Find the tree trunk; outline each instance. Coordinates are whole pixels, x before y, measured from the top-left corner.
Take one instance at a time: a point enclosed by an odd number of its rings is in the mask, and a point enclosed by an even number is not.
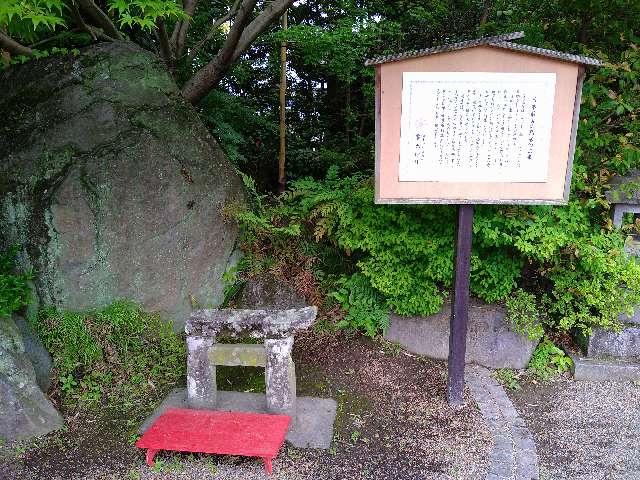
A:
[[[490,15],[494,4],[494,0],[485,0],[482,14],[479,21],[479,25],[481,25],[481,26],[486,24]]]

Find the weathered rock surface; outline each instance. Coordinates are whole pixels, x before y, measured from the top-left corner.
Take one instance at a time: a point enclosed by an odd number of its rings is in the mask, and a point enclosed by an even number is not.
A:
[[[504,306],[487,304],[475,299],[471,299],[469,309],[469,319],[467,336],[466,361],[490,368],[501,368],[522,369],[526,367],[537,344],[537,340],[531,341],[526,337],[512,331],[505,320],[506,312]],[[385,334],[387,340],[399,343],[411,352],[437,359],[447,359],[449,347],[449,328],[451,305],[446,302],[440,313],[427,317],[403,317],[391,314],[390,325]]]
[[[598,328],[594,328],[592,334],[589,338],[587,348],[587,355],[590,357],[604,357],[608,356],[617,357],[640,357],[640,326],[631,327],[629,326],[618,332],[605,330]]]
[[[245,285],[236,302],[239,308],[250,309],[265,309],[284,310],[307,307],[307,302],[288,285],[279,280],[272,275],[263,275],[248,280]]]
[[[77,55],[36,60],[0,72],[0,247],[15,243],[25,246],[19,257],[23,267],[37,270],[36,290],[41,302],[67,309],[85,309],[105,305],[117,298],[127,297],[142,303],[146,309],[163,312],[181,327],[189,314],[192,299],[203,305],[218,305],[222,297],[221,276],[232,256],[237,236],[237,227],[223,216],[223,206],[244,201],[241,182],[193,109],[183,99],[161,62],[153,55],[127,42],[96,44]]]
[[[26,354],[24,345],[18,328],[12,318],[6,317],[0,317],[0,438],[9,441],[20,440],[43,435],[62,426],[63,422],[61,417],[40,389],[36,381],[36,374],[33,367]]]
[[[22,338],[22,342],[25,350],[25,354],[31,363],[35,372],[37,383],[41,390],[46,393],[51,385],[51,374],[53,363],[50,355],[35,332],[32,329],[28,322],[22,316],[14,315],[13,319],[18,330]]]
[[[314,305],[298,309],[276,310],[221,309],[217,310],[212,309],[198,310],[192,313],[185,326],[185,331],[188,336],[209,336],[214,337],[222,332],[232,336],[247,333],[256,338],[281,338],[293,335],[296,331],[309,328],[315,321],[318,309]]]

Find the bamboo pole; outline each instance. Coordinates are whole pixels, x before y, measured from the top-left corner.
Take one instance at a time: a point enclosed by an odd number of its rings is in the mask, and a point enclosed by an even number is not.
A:
[[[287,42],[283,40],[280,46],[280,85],[279,92],[280,114],[279,130],[280,138],[280,143],[278,165],[278,186],[279,192],[284,192],[286,185],[286,174],[285,170],[286,156],[286,98],[287,76]],[[285,11],[282,17],[282,29],[287,30],[287,11]]]

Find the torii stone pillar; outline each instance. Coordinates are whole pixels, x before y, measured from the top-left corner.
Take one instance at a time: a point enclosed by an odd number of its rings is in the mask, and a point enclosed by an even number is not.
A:
[[[187,336],[187,343],[188,356],[187,361],[187,396],[191,407],[198,409],[214,409],[216,404],[217,389],[216,384],[216,369],[209,359],[209,352],[215,343],[215,336],[208,337],[198,336]]]
[[[315,320],[317,313],[317,307],[307,307],[302,309],[280,310],[202,310],[194,312],[186,324],[188,354],[187,377],[187,399],[190,407],[204,409],[215,409],[216,399],[215,365],[250,365],[242,360],[243,357],[252,357],[255,365],[257,352],[256,345],[233,344],[232,348],[223,350],[215,345],[215,338],[222,330],[234,337],[244,332],[258,338],[265,338],[263,359],[265,368],[267,411],[274,413],[291,415],[295,412],[296,396],[295,367],[291,357],[293,342],[293,335],[296,330],[309,328]]]
[[[291,357],[291,352],[293,345],[293,337],[291,336],[281,339],[265,339],[266,357],[266,364],[265,371],[267,407],[270,412],[277,413],[289,413],[295,410],[296,392],[296,385],[295,366]]]

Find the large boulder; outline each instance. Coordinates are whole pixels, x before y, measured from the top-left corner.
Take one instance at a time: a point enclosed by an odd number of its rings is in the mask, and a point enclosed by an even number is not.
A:
[[[0,438],[6,441],[21,440],[45,434],[62,426],[63,422],[62,418],[38,386],[35,370],[28,357],[20,332],[13,319],[9,317],[0,317]]]
[[[51,373],[52,375],[53,362],[51,356],[44,346],[41,340],[31,327],[28,321],[20,315],[14,315],[13,320],[21,337],[25,355],[32,365],[34,369],[37,383],[41,390],[46,393],[51,385],[52,380]]]
[[[473,363],[490,368],[501,368],[522,369],[526,368],[539,339],[532,340],[513,331],[506,320],[506,309],[503,305],[487,304],[473,297],[470,301],[466,343],[466,363]],[[428,317],[404,317],[392,314],[390,320],[390,324],[385,334],[385,339],[398,343],[412,352],[432,358],[444,360],[448,358],[451,308],[451,303],[445,303],[441,311]]]
[[[25,246],[19,257],[22,268],[33,268],[37,273],[35,287],[41,303],[76,310],[98,307],[124,297],[134,299],[148,309],[162,312],[181,328],[193,304],[216,305],[222,300],[221,276],[234,257],[237,228],[224,214],[225,208],[244,200],[241,181],[190,105],[185,102],[160,59],[128,42],[96,44],[81,51],[79,55],[35,60],[0,73],[0,248],[15,243]]]

